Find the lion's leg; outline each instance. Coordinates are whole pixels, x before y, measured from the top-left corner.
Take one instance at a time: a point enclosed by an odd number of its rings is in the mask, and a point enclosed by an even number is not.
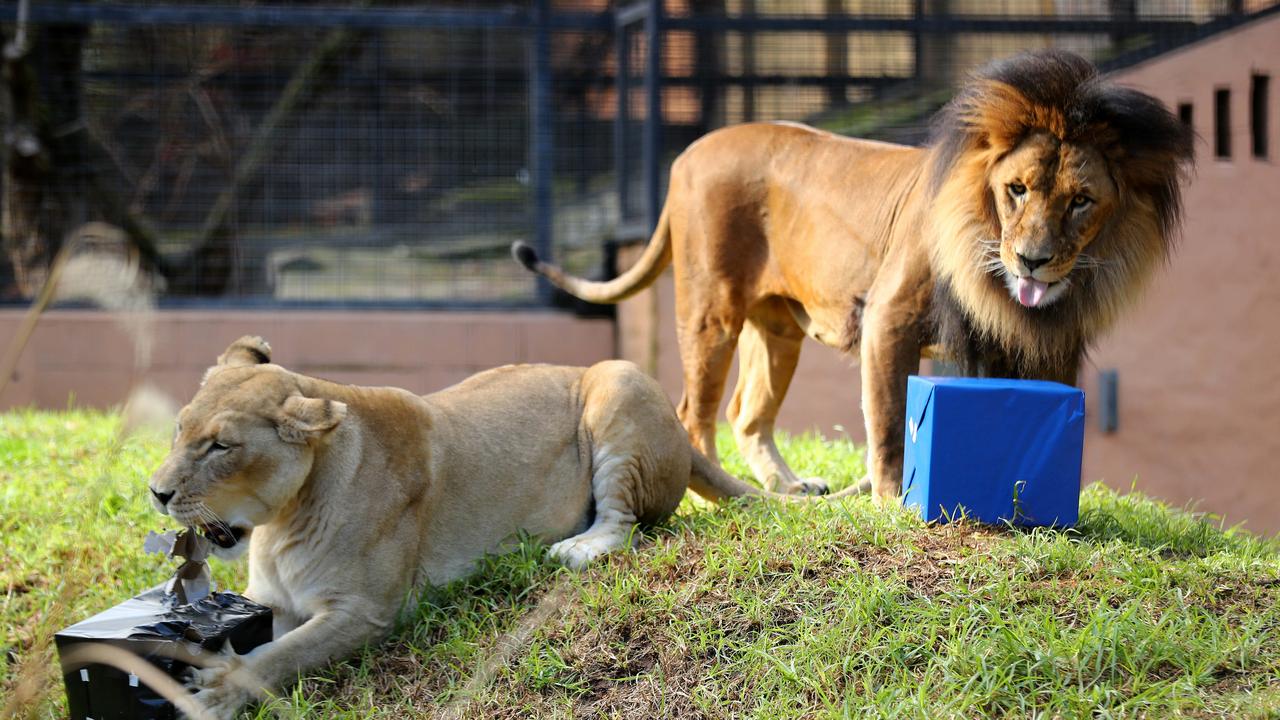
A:
[[[907,376],[919,369],[920,346],[918,325],[910,318],[900,317],[890,313],[869,314],[864,321],[861,350],[862,406],[867,434],[867,463],[874,503],[881,507],[898,502],[902,476]]]
[[[826,483],[818,479],[799,479],[785,461],[775,443],[773,435],[775,419],[796,369],[804,334],[789,316],[764,311],[752,315],[739,336],[739,371],[737,384],[728,408],[728,418],[733,428],[738,447],[757,478],[769,489],[778,492],[797,494],[820,494],[826,491]]]
[[[714,462],[719,462],[715,444],[715,422],[742,322],[739,317],[716,321],[711,316],[694,314],[692,318],[684,312],[679,312],[678,334],[684,377],[684,393],[678,406],[677,413],[694,446]]]
[[[556,543],[550,547],[550,555],[573,569],[580,569],[604,554],[629,545],[637,522],[636,509],[633,505],[637,495],[633,491],[642,481],[640,459],[630,452],[620,451],[606,442],[593,449],[592,491],[595,502],[595,521],[585,532]]]

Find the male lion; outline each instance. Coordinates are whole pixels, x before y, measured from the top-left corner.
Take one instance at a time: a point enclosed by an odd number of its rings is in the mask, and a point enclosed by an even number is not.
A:
[[[693,448],[661,388],[629,362],[609,361],[591,367],[509,366],[481,373],[457,385],[423,398],[398,388],[346,386],[296,374],[270,362],[270,347],[258,337],[243,337],[231,345],[212,367],[192,401],[179,414],[173,448],[149,482],[155,508],[182,524],[201,527],[221,558],[235,558],[250,544],[250,581],[244,595],[274,609],[276,639],[243,656],[226,655],[192,677],[198,700],[217,717],[227,717],[253,698],[253,690],[278,688],[301,672],[348,654],[387,632],[409,594],[426,583],[441,584],[466,574],[484,554],[497,551],[520,530],[553,543],[550,553],[575,568],[628,543],[635,523],[660,521],[674,510],[688,486],[710,500],[762,492],[726,474]]]
[[[577,297],[602,304],[622,301],[650,284],[674,262],[678,337],[685,376],[679,416],[697,448],[715,460],[714,419],[736,343],[740,361],[739,380],[727,411],[739,448],[765,486],[787,492],[822,492],[822,484],[798,479],[781,457],[772,439],[774,421],[793,374],[804,335],[860,358],[871,490],[878,505],[896,498],[900,487],[906,377],[917,370],[922,351],[936,344],[967,373],[1073,382],[1087,344],[1111,324],[1167,256],[1180,218],[1180,179],[1193,160],[1193,134],[1155,98],[1106,82],[1082,57],[1048,50],[996,62],[977,74],[939,114],[931,146],[917,148],[846,138],[792,123],[742,125],[713,132],[689,147],[672,165],[667,200],[651,243],[635,266],[614,281],[589,283],[541,261],[527,244],[512,247],[517,260]]]

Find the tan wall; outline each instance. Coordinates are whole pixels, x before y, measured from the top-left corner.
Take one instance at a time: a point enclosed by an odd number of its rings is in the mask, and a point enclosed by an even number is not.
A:
[[[1084,481],[1103,480],[1123,490],[1133,486],[1178,505],[1189,503],[1269,535],[1280,531],[1280,382],[1280,149],[1280,17],[1272,18],[1141,65],[1118,76],[1119,81],[1141,87],[1170,105],[1192,99],[1198,134],[1211,141],[1214,88],[1231,85],[1234,159],[1214,161],[1210,145],[1199,143],[1199,171],[1186,192],[1186,233],[1168,270],[1163,271],[1140,303],[1096,349],[1081,374],[1092,415],[1098,369],[1119,370],[1120,432],[1104,436],[1091,416],[1086,438]],[[833,351],[808,340],[778,424],[789,430],[817,429],[831,436],[839,424],[856,440],[864,435],[859,405],[857,368]],[[659,281],[656,301],[650,291],[623,304],[618,339],[623,356],[645,365],[655,359],[658,375],[675,401],[682,385],[673,321],[672,279],[669,272]],[[1270,160],[1250,158],[1248,92],[1251,71],[1271,75]],[[656,349],[647,343],[646,327],[655,311],[660,324]],[[619,262],[625,268],[637,252],[631,250]]]
[[[231,341],[244,334],[263,335],[273,346],[274,360],[291,369],[343,382],[371,385],[396,385],[422,394],[440,389],[483,369],[507,363],[538,362],[585,365],[614,356],[613,324],[607,320],[584,320],[557,313],[250,311],[162,311],[153,315],[153,362],[143,377],[182,403],[194,393],[204,370]],[[52,311],[45,315],[22,358],[14,380],[0,397],[0,410],[26,406],[66,408],[72,395],[76,406],[107,407],[123,402],[134,379],[135,350],[130,336],[108,313],[92,311]],[[23,313],[17,310],[0,310],[0,338],[12,338]]]

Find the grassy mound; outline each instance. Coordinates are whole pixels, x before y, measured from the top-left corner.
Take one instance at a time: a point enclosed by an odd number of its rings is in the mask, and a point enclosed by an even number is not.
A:
[[[756,502],[707,507],[687,501],[676,518],[649,532],[639,548],[577,575],[556,567],[532,541],[486,564],[472,579],[428,592],[392,639],[310,678],[255,711],[262,717],[805,717],[1278,717],[1280,709],[1280,547],[1144,498],[1092,486],[1083,495],[1081,525],[1073,532],[1020,531],[963,524],[928,528],[905,513],[876,512],[864,498],[799,508]],[[53,632],[163,579],[169,567],[139,550],[145,533],[164,524],[146,503],[145,480],[164,454],[167,439],[118,439],[115,416],[72,412],[0,415],[0,690],[10,714],[57,718],[64,710],[51,642]],[[782,445],[800,471],[845,484],[862,473],[860,450],[848,443],[804,435]],[[214,567],[222,586],[244,587],[244,565]],[[726,436],[721,445],[730,471],[747,474]]]

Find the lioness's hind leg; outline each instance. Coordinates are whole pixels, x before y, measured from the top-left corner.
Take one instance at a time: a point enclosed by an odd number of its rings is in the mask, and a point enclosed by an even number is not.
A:
[[[824,494],[827,490],[827,484],[818,478],[800,479],[787,464],[776,445],[773,434],[775,420],[796,368],[804,335],[783,306],[765,306],[752,312],[739,337],[739,372],[737,384],[727,412],[740,451],[756,476],[768,489],[778,492],[796,494]]]
[[[615,452],[608,444],[597,447],[593,452],[593,468],[592,487],[595,504],[595,520],[585,532],[556,543],[550,547],[550,555],[573,569],[580,569],[603,555],[626,546],[631,542],[637,518],[628,489],[640,481],[640,464],[635,455]]]

